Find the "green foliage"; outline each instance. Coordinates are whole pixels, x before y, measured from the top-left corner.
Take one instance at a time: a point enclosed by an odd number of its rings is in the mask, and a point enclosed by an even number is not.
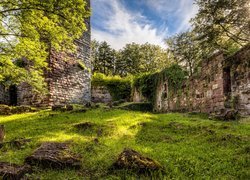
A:
[[[109,75],[115,75],[116,67],[115,63],[116,61],[116,51],[110,47],[110,45],[105,41],[100,43],[94,40],[91,43],[92,52],[91,57],[92,62],[93,66],[93,72],[104,73],[102,74]]]
[[[168,46],[168,49],[172,56],[175,61],[179,64],[185,67],[185,68],[189,73],[190,76],[192,76],[194,72],[194,70],[202,59],[203,54],[205,54],[205,51],[201,49],[196,39],[196,34],[192,31],[188,31],[176,35],[167,39],[166,42]]]
[[[85,19],[89,17],[91,13],[86,9],[86,0],[49,1],[30,0],[1,0],[0,5],[0,82],[7,86],[10,84],[18,84],[24,82],[29,84],[39,91],[43,91],[45,86],[43,72],[47,67],[47,58],[51,49],[57,52],[63,51],[67,53],[72,53],[77,51],[73,41],[83,35],[81,34],[87,30],[85,23]],[[20,64],[20,60],[24,62],[24,64]],[[26,65],[24,69],[23,65]]]
[[[119,51],[116,51],[109,46],[106,42],[100,42],[93,40],[91,44],[92,48],[92,53],[91,57],[93,65],[93,71],[103,73],[106,75],[118,75],[122,76],[133,75],[148,72],[154,72],[158,70],[161,70],[166,67],[170,64],[167,54],[166,50],[163,49],[159,46],[146,43],[141,45],[135,43],[127,44],[124,48]]]
[[[115,101],[123,99],[129,100],[130,99],[131,91],[131,79],[130,77],[124,78],[119,77],[121,76],[107,76],[103,74],[99,73],[95,73],[92,77],[92,86],[103,86],[107,87],[111,95],[113,100]]]
[[[156,95],[156,88],[161,81],[163,81],[167,80],[168,82],[168,87],[170,91],[175,92],[179,89],[180,89],[182,84],[186,77],[187,73],[184,71],[182,69],[179,65],[175,64],[159,72],[154,73],[150,74],[151,73],[143,74],[141,75],[136,77],[133,82],[133,87],[140,91],[144,97],[146,97],[150,102],[154,103]]]
[[[211,52],[217,49],[221,49],[230,54],[236,51],[241,47],[250,42],[250,34],[249,27],[250,23],[249,18],[249,10],[250,6],[249,4],[249,0],[196,0],[195,3],[199,6],[198,12],[192,20],[194,30],[198,35],[198,39],[203,50],[207,49]]]
[[[61,170],[33,168],[34,172],[28,177],[31,179],[97,179],[204,179],[249,179],[249,168],[250,133],[250,119],[248,118],[235,122],[226,122],[210,120],[205,117],[200,117],[196,115],[191,115],[174,113],[162,114],[156,114],[122,110],[117,109],[108,111],[105,109],[96,109],[82,113],[58,112],[44,111],[7,116],[0,116],[1,122],[6,128],[6,141],[10,141],[16,138],[29,138],[31,141],[18,150],[13,147],[8,147],[0,149],[0,161],[23,164],[26,157],[32,154],[43,142],[54,141],[61,142],[70,141],[73,152],[81,156],[82,170],[73,170],[67,169]],[[153,178],[149,176],[138,175],[128,170],[118,171],[111,173],[110,168],[118,156],[124,148],[130,148],[135,150],[148,157],[157,161],[163,166],[166,171],[162,178]],[[99,127],[105,127],[104,132],[102,136],[98,136],[95,129],[84,132],[80,132],[74,128],[74,124],[89,122],[96,124]],[[94,140],[98,138],[98,143]]]

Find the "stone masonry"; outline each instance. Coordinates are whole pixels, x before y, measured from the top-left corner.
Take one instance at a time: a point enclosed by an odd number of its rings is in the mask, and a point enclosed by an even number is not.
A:
[[[107,103],[112,101],[112,97],[107,87],[103,86],[92,86],[91,93],[91,98],[92,102],[99,103]]]
[[[45,72],[45,79],[47,84],[48,90],[46,95],[41,95],[32,91],[31,87],[27,84],[23,83],[17,86],[17,90],[16,95],[18,105],[48,106],[73,103],[78,104],[82,104],[91,101],[91,72],[90,49],[91,34],[90,27],[90,19],[85,20],[87,27],[88,31],[83,33],[83,36],[79,39],[74,42],[77,46],[77,53],[73,54],[67,54],[63,52],[57,53],[51,49],[50,54],[48,58],[49,70]],[[15,97],[7,97],[3,98],[3,92],[0,88],[0,102],[7,104],[13,104],[9,101]],[[8,91],[7,94],[11,94]],[[4,99],[6,100],[1,100],[1,98]]]
[[[227,109],[235,109],[242,115],[250,115],[250,44],[228,58],[221,52],[217,52],[209,58],[203,61],[199,68],[198,73],[187,79],[183,84],[182,88],[177,91],[179,92],[169,92],[168,83],[167,81],[159,83],[156,90],[156,96],[154,104],[154,109],[159,112],[178,111],[194,111],[210,113],[223,113]],[[138,101],[139,96],[137,91],[137,97],[133,97],[134,101]],[[142,102],[145,99],[140,98]]]

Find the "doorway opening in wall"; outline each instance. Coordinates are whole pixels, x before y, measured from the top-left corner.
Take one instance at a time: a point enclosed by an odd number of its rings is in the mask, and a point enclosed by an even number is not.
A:
[[[17,104],[17,89],[16,85],[12,85],[9,87],[9,91],[10,105],[12,106],[16,106]]]
[[[228,67],[226,68],[224,68],[223,71],[223,87],[224,95],[226,98],[226,102],[229,102],[230,101],[231,93],[231,83],[230,68]],[[226,104],[224,105],[228,104],[228,106],[230,106],[229,103],[224,103]]]

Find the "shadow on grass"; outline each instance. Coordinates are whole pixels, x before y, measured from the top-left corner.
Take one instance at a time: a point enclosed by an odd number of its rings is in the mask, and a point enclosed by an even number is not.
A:
[[[213,121],[208,120],[204,121],[201,116],[193,115],[191,116],[198,121],[193,121],[193,119],[188,119],[190,115],[184,116],[178,120],[173,118],[162,118],[162,115],[160,115],[152,121],[143,123],[144,124],[139,123],[131,128],[139,128],[139,130],[135,137],[135,141],[142,146],[153,149],[156,151],[151,153],[151,157],[161,162],[165,166],[167,178],[183,178],[218,177],[229,178],[235,177],[239,178],[248,176],[246,170],[248,155],[244,152],[248,151],[249,147],[250,138],[246,128],[242,128],[241,126],[235,127],[235,122],[229,123]],[[239,148],[242,153],[239,158]],[[165,116],[173,117],[171,114]]]

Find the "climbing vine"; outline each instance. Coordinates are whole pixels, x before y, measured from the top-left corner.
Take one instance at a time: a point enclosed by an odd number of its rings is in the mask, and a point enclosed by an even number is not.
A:
[[[169,92],[172,94],[176,93],[181,87],[187,75],[187,72],[183,71],[181,67],[179,65],[175,64],[159,72],[153,73],[149,73],[140,75],[134,78],[133,84],[133,88],[135,88],[145,97],[150,101],[154,103],[156,96],[157,85],[158,86],[160,82],[168,80],[168,84]]]

